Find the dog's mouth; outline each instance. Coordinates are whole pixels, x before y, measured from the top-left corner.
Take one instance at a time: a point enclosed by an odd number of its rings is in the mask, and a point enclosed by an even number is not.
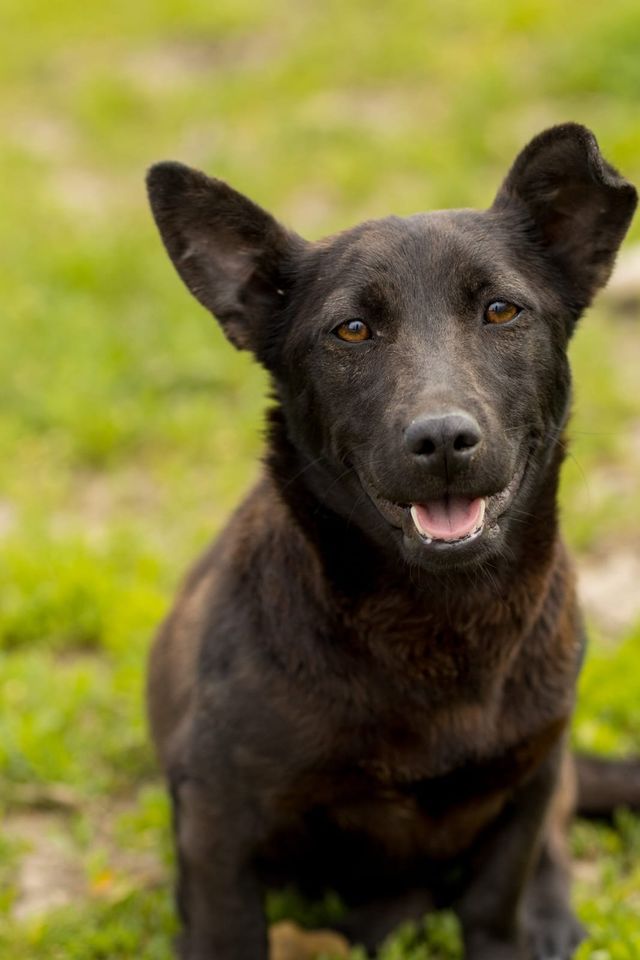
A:
[[[417,539],[425,545],[444,548],[462,546],[477,540],[484,534],[491,536],[498,532],[498,523],[520,488],[529,458],[524,458],[506,488],[493,494],[482,496],[467,496],[447,494],[440,498],[418,502],[400,503],[388,500],[373,492],[370,487],[366,489],[380,513],[393,526],[401,529],[407,538]]]
[[[478,535],[483,528],[487,502],[487,497],[468,498],[456,496],[450,496],[441,499],[428,501],[424,503],[415,503],[410,506],[410,515],[419,536],[427,543],[435,541],[453,543],[469,539]]]

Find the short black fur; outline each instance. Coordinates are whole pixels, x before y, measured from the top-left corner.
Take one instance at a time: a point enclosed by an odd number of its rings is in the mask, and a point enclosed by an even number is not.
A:
[[[151,725],[174,800],[183,960],[265,960],[268,940],[262,902],[266,883],[292,883],[312,894],[336,888],[350,911],[341,928],[372,951],[399,922],[443,905],[458,911],[469,960],[568,960],[582,933],[570,907],[564,838],[576,791],[573,760],[564,746],[585,642],[568,557],[558,531],[557,492],[571,398],[567,346],[579,315],[606,280],[636,205],[636,191],[602,159],[593,135],[573,123],[542,132],[518,157],[489,211],[448,211],[368,222],[317,243],[307,243],[225,184],[176,163],[158,164],[148,175],[150,202],[167,250],[187,287],[217,317],[234,345],[252,350],[272,375],[273,394],[264,475],[188,579],[153,648],[149,681]],[[640,768],[632,763],[592,800],[592,811],[622,799],[640,803]],[[586,765],[577,779],[585,808],[594,767]],[[350,343],[343,328],[355,319],[366,338]]]

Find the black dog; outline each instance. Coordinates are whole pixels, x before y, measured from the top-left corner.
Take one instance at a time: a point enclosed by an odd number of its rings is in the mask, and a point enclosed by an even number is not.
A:
[[[148,174],[150,200],[163,241],[180,276],[198,300],[216,315],[233,344],[251,350],[272,375],[274,394],[264,475],[191,575],[158,638],[151,659],[150,704],[153,732],[172,793],[179,867],[178,902],[184,928],[180,954],[189,960],[264,960],[268,950],[261,894],[267,884],[292,883],[311,895],[334,888],[349,910],[342,929],[372,950],[400,921],[446,905],[458,911],[468,957],[477,960],[568,959],[582,934],[569,906],[564,831],[573,806],[574,769],[565,747],[584,642],[569,559],[558,533],[557,490],[571,393],[566,347],[582,311],[606,280],[636,205],[636,191],[602,157],[589,131],[568,123],[540,134],[520,153],[489,211],[445,211],[369,222],[317,243],[307,243],[227,185],[176,163],[158,164]],[[622,796],[586,763],[580,804],[595,811]],[[640,801],[640,774],[632,765],[623,779],[627,801]]]

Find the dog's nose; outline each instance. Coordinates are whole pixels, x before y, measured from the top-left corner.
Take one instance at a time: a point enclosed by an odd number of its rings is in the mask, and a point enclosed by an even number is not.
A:
[[[468,414],[456,412],[438,416],[419,417],[412,421],[405,431],[404,437],[407,450],[419,460],[423,467],[435,474],[442,474],[448,478],[467,465],[472,455],[477,449],[482,439],[480,427],[474,418]]]

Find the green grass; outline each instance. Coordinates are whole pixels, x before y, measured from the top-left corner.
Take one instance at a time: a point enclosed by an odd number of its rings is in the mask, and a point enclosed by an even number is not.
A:
[[[220,526],[256,472],[267,379],[249,358],[228,347],[214,322],[188,298],[165,258],[146,207],[142,180],[150,162],[173,156],[227,178],[311,238],[366,217],[438,206],[487,204],[518,147],[543,126],[569,118],[595,129],[608,157],[639,182],[640,8],[635,0],[583,1],[578,13],[546,0],[375,3],[355,0],[314,5],[246,0],[85,3],[4,0],[0,14],[0,259],[3,265],[2,348],[0,352],[0,800],[7,823],[0,836],[0,956],[27,960],[154,960],[169,957],[172,931],[167,803],[156,776],[145,727],[142,690],[147,644],[187,563]],[[627,440],[640,421],[637,369],[640,330],[600,308],[586,318],[573,346],[576,381],[573,458],[567,463],[562,494],[568,539],[579,553],[604,554],[640,543],[637,489],[640,454]],[[578,908],[593,932],[580,960],[639,959],[640,848],[637,823],[627,817],[616,832],[580,825],[575,834]],[[612,642],[594,624],[596,640],[582,681],[576,741],[602,751],[640,750],[639,623]],[[74,864],[82,882],[71,903],[25,917],[19,910],[22,876],[43,837],[16,831],[17,818],[32,817]],[[442,916],[422,930],[403,930],[383,954],[384,960],[455,958],[459,947],[454,921]],[[295,905],[272,903],[274,917]]]

